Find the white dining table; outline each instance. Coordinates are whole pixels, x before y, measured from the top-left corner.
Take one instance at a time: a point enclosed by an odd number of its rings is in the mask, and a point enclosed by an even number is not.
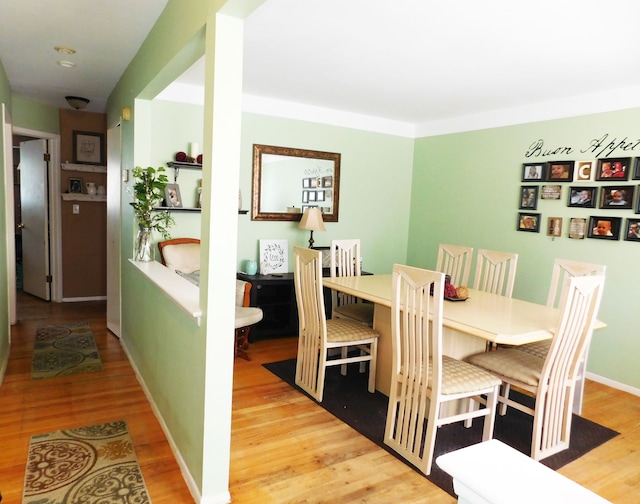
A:
[[[520,345],[552,338],[559,316],[559,309],[526,301],[470,289],[468,299],[464,301],[445,301],[443,309],[443,351],[446,355],[461,359],[473,354],[485,351],[487,342],[498,344]],[[374,327],[379,333],[378,354],[376,376],[376,388],[388,396],[391,382],[392,337],[391,331],[392,274],[377,274],[363,276],[323,278],[323,285],[328,288],[338,290],[374,303]],[[606,327],[604,323],[597,321],[595,328]]]

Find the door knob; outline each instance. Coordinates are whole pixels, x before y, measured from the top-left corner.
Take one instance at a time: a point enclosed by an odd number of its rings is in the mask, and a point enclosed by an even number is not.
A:
[[[24,229],[25,227],[26,226],[22,223],[18,224],[18,229]]]

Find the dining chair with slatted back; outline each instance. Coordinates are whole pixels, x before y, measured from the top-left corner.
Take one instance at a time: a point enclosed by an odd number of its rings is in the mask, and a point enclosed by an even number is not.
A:
[[[498,376],[503,382],[502,390],[499,398],[500,414],[506,414],[508,405],[533,416],[534,420],[530,457],[539,460],[569,448],[572,416],[572,407],[579,367],[589,344],[601,300],[605,277],[601,275],[572,277],[565,280],[565,292],[560,309],[560,316],[548,351],[544,359],[523,351],[517,347],[503,348],[470,356],[468,362],[477,365]],[[521,396],[510,397],[512,386],[534,397],[535,405],[531,407],[525,404]]]
[[[426,475],[430,474],[437,430],[440,426],[469,419],[484,417],[483,442],[492,438],[500,380],[492,374],[470,364],[444,355],[442,346],[443,316],[444,273],[396,264],[393,269],[393,283],[391,321],[392,341],[392,369],[389,401],[384,438],[384,443]],[[444,406],[469,397],[486,406],[460,413],[452,412]]]
[[[605,275],[606,269],[606,265],[596,264],[556,258],[554,262],[547,302],[547,306],[558,307],[566,293],[562,287],[567,285],[566,280],[575,276],[598,275]],[[586,371],[586,364],[589,349],[587,348],[579,367],[578,376],[574,398],[573,412],[577,414],[581,414],[582,410],[584,390],[584,383]],[[519,349],[532,354],[542,359],[545,359],[550,347],[550,340],[541,341],[520,346]]]
[[[348,277],[361,275],[361,266],[360,257],[361,248],[359,239],[341,239],[331,241],[330,252],[330,277]],[[356,296],[352,296],[334,289],[332,292],[332,318],[348,318],[369,326],[373,326],[373,311],[374,305],[371,303],[366,303]]]
[[[518,254],[484,249],[478,249],[475,268],[474,289],[508,297],[512,297],[513,290],[517,266]]]
[[[451,283],[456,286],[468,286],[470,270],[473,253],[474,248],[447,244],[440,244],[438,252],[436,271],[442,272],[450,276]]]
[[[294,282],[298,312],[299,328],[295,383],[318,402],[322,402],[324,391],[326,367],[354,363],[369,362],[368,390],[375,393],[375,382],[378,338],[379,334],[370,327],[346,318],[326,320],[322,281],[322,251],[295,246],[294,251]],[[339,352],[337,357],[328,358],[329,350],[348,347],[357,351],[345,357]]]

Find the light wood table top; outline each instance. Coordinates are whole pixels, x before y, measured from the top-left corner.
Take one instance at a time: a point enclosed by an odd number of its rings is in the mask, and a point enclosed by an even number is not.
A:
[[[552,338],[558,320],[559,310],[543,305],[469,289],[469,298],[465,301],[445,301],[443,309],[443,326],[484,339],[493,343],[519,345]],[[324,287],[338,290],[387,307],[391,307],[392,274],[353,277],[323,278]],[[595,328],[606,327],[604,323],[598,321]]]

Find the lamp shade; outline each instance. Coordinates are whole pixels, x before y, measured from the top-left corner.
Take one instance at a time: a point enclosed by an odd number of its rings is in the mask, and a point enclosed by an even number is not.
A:
[[[301,229],[313,231],[325,231],[326,229],[322,217],[322,215],[319,208],[313,207],[305,210],[303,214],[299,223],[298,228]]]

